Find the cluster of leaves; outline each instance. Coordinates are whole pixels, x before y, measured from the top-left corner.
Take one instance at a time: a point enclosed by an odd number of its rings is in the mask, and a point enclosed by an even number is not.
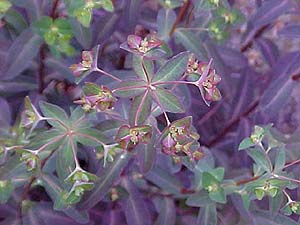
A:
[[[194,224],[205,225],[228,224],[276,224],[293,225],[299,223],[300,201],[298,195],[300,154],[299,117],[288,118],[284,110],[291,108],[295,111],[300,102],[293,96],[299,85],[299,53],[280,49],[280,43],[267,36],[276,32],[284,38],[299,38],[299,25],[289,24],[279,31],[274,29],[282,26],[281,15],[299,15],[300,4],[293,0],[254,1],[253,15],[243,18],[238,0],[159,0],[153,1],[131,0],[25,0],[0,0],[0,169],[0,224],[90,224],[177,225]],[[266,69],[260,74],[252,61],[263,60]],[[249,58],[253,48],[261,53],[262,59]]]

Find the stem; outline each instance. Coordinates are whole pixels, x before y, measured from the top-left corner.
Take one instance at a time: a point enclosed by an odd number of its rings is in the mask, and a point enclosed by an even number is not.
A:
[[[293,201],[289,195],[285,190],[284,188],[283,190],[282,190],[286,197],[287,197],[288,201],[288,203],[293,202]]]
[[[276,178],[284,180],[291,181],[296,183],[300,183],[300,180],[295,179],[283,176],[275,174],[273,176]]]
[[[98,68],[94,68],[92,71],[98,72],[103,74],[119,82],[122,82],[122,80],[113,75]]]
[[[253,177],[248,179],[242,180],[236,182],[236,186],[238,186],[249,183],[256,180],[260,178],[260,176],[255,176]]]
[[[300,163],[300,159],[293,161],[287,164],[282,168],[285,169],[293,165],[298,164]]]
[[[177,26],[183,18],[186,13],[187,10],[189,6],[190,2],[189,0],[186,0],[183,6],[182,6],[178,15],[169,33],[170,37],[173,34]]]
[[[163,112],[165,118],[167,123],[167,127],[168,126],[170,125],[170,121],[164,108],[159,100],[159,99],[156,93],[155,92],[151,92],[153,93],[153,96],[156,101],[156,102]]]
[[[78,168],[80,168],[80,164],[78,160],[77,155],[76,146],[74,144],[72,137],[72,135],[70,135],[69,140],[70,144],[74,159],[75,163],[75,167]]]
[[[135,126],[139,125],[138,124],[138,118],[142,110],[142,106],[143,106],[147,96],[149,92],[149,89],[147,89],[142,97],[141,101],[136,111],[134,122]]]
[[[141,60],[142,64],[142,68],[145,74],[147,79],[147,83],[149,84],[150,83],[150,79],[149,74],[148,74],[146,69],[145,66],[144,62],[144,58],[142,56],[142,62]]]
[[[58,6],[59,0],[54,0],[54,3],[53,3],[51,11],[50,16],[51,17],[54,19],[57,18],[56,11],[56,10]]]

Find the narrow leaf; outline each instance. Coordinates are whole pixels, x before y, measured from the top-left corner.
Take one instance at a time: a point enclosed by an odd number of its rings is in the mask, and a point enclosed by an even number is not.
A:
[[[180,102],[176,96],[169,91],[165,89],[161,88],[156,88],[155,93],[157,95],[157,99],[156,100],[160,102],[157,104],[161,104],[161,105],[165,111],[169,112],[178,113],[183,113],[185,110],[183,106]]]

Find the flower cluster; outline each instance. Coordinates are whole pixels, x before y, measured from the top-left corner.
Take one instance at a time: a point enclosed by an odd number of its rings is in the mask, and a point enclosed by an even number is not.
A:
[[[82,75],[82,73],[89,71],[92,67],[93,63],[93,56],[92,51],[83,51],[82,54],[82,60],[81,62],[77,64],[73,64],[70,66],[70,70],[73,72],[76,77],[78,77]]]
[[[116,140],[118,141],[121,148],[123,149],[132,150],[137,144],[141,143],[145,144],[149,143],[152,135],[152,129],[151,127],[147,125],[139,126],[135,126],[131,127],[127,125],[123,125],[125,126],[121,126],[116,136]]]
[[[184,156],[184,155],[188,156],[190,160],[198,160],[203,157],[203,153],[199,149],[197,140],[199,139],[199,135],[191,130],[191,117],[187,117],[182,119],[175,121],[168,126],[162,134],[161,139],[162,150],[165,154],[173,156],[177,160],[179,156]]]
[[[105,111],[112,108],[116,100],[112,93],[107,87],[103,86],[99,86],[93,83],[89,83],[87,82],[83,88],[84,93],[80,100],[77,100],[73,102],[80,105],[81,105],[83,109],[87,112],[89,112],[93,110],[100,111]]]
[[[97,176],[95,175],[78,168],[73,171],[65,180],[66,182],[71,183],[73,184],[71,189],[68,194],[65,198],[65,201],[69,204],[74,204],[80,201],[81,197],[84,193],[86,191],[92,190],[94,186],[94,182],[97,178]]]
[[[21,154],[20,161],[22,161],[26,162],[27,170],[28,171],[32,171],[36,169],[38,165],[38,156],[35,154],[34,154],[31,152],[25,150],[21,150]]]
[[[146,57],[157,57],[163,56],[165,52],[159,48],[163,43],[162,41],[158,39],[157,35],[154,31],[152,33],[145,35],[145,37],[138,35],[130,35],[127,37],[127,41],[123,43],[120,47],[123,49],[132,53]],[[157,50],[154,54],[153,50],[154,51]]]
[[[191,54],[189,58],[188,64],[186,69],[187,79],[191,79],[195,80],[196,78],[195,84],[199,89],[201,93],[204,100],[209,104],[209,102],[214,101],[219,101],[221,98],[221,94],[218,88],[217,89],[217,84],[221,81],[221,77],[217,74],[216,75],[216,70],[211,68],[211,63],[201,62],[200,62],[195,58],[194,54]]]

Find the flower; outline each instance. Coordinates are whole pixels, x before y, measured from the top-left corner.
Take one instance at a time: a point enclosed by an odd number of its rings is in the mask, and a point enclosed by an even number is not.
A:
[[[92,68],[93,64],[93,56],[92,51],[83,51],[82,54],[82,61],[80,63],[76,64],[72,64],[70,67],[70,69],[76,77],[79,77],[83,73],[88,71]]]
[[[93,110],[100,111],[104,111],[112,108],[116,100],[112,93],[107,87],[103,86],[99,86],[95,84],[87,82],[84,88],[84,95],[80,98],[82,99],[74,101],[74,103],[81,105],[84,110],[88,112],[92,111]]]
[[[27,128],[31,128],[32,131],[36,126],[37,126],[38,122],[42,120],[43,118],[32,103],[31,102],[30,98],[27,96],[24,101],[24,108],[25,108],[21,115],[21,126]]]
[[[204,62],[200,62],[195,58],[194,54],[191,54],[189,58],[188,65],[187,64],[186,74],[189,75],[186,79],[192,79],[195,86],[197,86],[199,89],[203,99],[207,105],[209,105],[211,101],[219,101],[221,98],[221,94],[218,88],[217,89],[217,84],[221,81],[221,77],[217,74],[216,75],[216,70],[211,68],[212,61],[211,59],[209,63]]]
[[[149,143],[152,135],[152,129],[149,125],[137,126],[131,127],[127,125],[123,125],[125,126],[121,126],[116,136],[116,139],[119,143],[121,148],[124,149],[131,150],[137,145],[140,143],[147,144]]]
[[[196,141],[199,139],[199,135],[195,132],[192,131],[191,122],[191,117],[187,117],[182,119],[175,121],[169,125],[161,135],[160,141],[162,148],[162,152],[168,155],[170,155],[176,158],[180,156],[187,156],[191,161],[198,160],[203,157],[203,154],[198,148],[199,143]]]
[[[127,41],[123,43],[120,47],[125,50],[142,56],[154,57],[158,57],[162,56],[165,52],[158,48],[162,45],[162,41],[158,39],[157,35],[155,32],[151,32],[153,33],[148,34],[144,37],[137,35],[130,35],[127,37]],[[157,50],[157,53],[152,51]],[[152,53],[152,54],[149,53],[153,52]]]

